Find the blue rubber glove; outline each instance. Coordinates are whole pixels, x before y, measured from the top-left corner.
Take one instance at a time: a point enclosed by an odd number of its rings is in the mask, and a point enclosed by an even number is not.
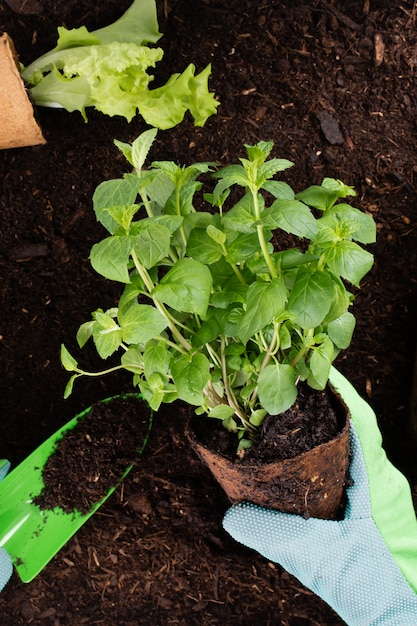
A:
[[[0,547],[0,591],[2,590],[9,580],[11,576],[13,571],[13,567],[11,559],[8,553],[4,549]],[[4,459],[0,459],[0,481],[5,477],[10,468],[10,463]]]
[[[348,399],[352,417],[351,434],[351,457],[350,474],[354,484],[347,489],[347,503],[344,519],[340,521],[328,521],[282,513],[245,503],[231,507],[224,518],[224,528],[239,542],[256,550],[271,561],[277,562],[330,605],[349,626],[417,626],[417,523],[409,486],[405,478],[386,458],[375,416],[368,404],[362,400],[345,378],[333,368],[330,379],[343,398]]]

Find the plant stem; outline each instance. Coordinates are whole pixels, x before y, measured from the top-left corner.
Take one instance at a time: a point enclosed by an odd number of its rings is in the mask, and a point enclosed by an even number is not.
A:
[[[312,343],[304,341],[303,345],[291,363],[293,367],[297,364],[310,348]],[[309,338],[314,336],[314,328],[308,330],[306,338]]]
[[[90,377],[96,377],[108,374],[121,369],[125,369],[123,365],[119,365],[108,369],[97,372],[89,372],[79,369],[76,370],[78,374]]]
[[[176,191],[176,211],[178,216],[181,216],[180,201],[180,188],[177,184]],[[184,251],[187,245],[187,239],[184,230],[183,224],[181,224],[180,229],[180,231],[184,247]]]
[[[259,369],[259,373],[262,372],[269,363],[274,353],[278,350],[279,346],[279,325],[274,327],[274,333],[270,343],[266,351],[266,353],[262,363]],[[252,394],[251,398],[250,403],[253,408],[257,399],[258,393],[258,387],[256,386]]]
[[[267,246],[265,239],[262,225],[258,224],[257,228],[257,232],[262,252],[272,278],[277,278],[278,275],[275,267],[271,257],[268,251]],[[261,219],[260,207],[258,197],[258,190],[252,190],[252,195],[254,206],[255,215],[257,220]]]
[[[233,409],[245,428],[251,428],[251,425],[245,414],[239,405],[229,384],[227,373],[227,368],[225,355],[224,351],[225,347],[225,339],[222,335],[221,340],[221,357],[222,377],[228,404]]]
[[[166,318],[169,327],[173,335],[185,349],[187,351],[191,351],[192,347],[190,343],[186,340],[177,328],[176,321],[170,314],[164,305],[151,295],[154,287],[153,283],[147,271],[139,261],[139,260],[134,249],[131,249],[131,255],[136,268],[148,292],[149,297],[151,298],[159,312]]]

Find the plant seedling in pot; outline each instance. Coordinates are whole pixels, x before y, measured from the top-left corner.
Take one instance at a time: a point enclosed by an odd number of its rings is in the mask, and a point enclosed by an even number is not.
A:
[[[353,299],[345,284],[357,286],[373,265],[373,256],[361,246],[375,241],[375,226],[373,218],[344,201],[356,192],[340,181],[329,178],[296,194],[288,184],[274,177],[294,164],[286,160],[272,157],[273,141],[262,141],[247,148],[239,163],[221,167],[213,163],[197,163],[184,168],[172,162],[158,161],[145,168],[145,160],[157,131],[151,128],[130,144],[115,142],[135,170],[120,179],[102,182],[92,198],[97,218],[110,234],[90,250],[92,267],[108,279],[125,285],[117,306],[108,310],[97,309],[76,335],[81,348],[91,337],[103,360],[120,351],[120,364],[103,372],[90,374],[82,369],[63,345],[61,358],[65,368],[73,373],[65,393],[69,396],[75,379],[83,375],[98,375],[121,367],[133,373],[133,381],[153,409],[178,399],[196,407],[196,413],[219,420],[227,431],[237,433],[239,456],[259,439],[263,421],[268,414],[278,416],[295,404],[300,380],[316,391],[326,389],[332,364],[341,349],[349,347],[356,320],[349,310]],[[205,194],[200,178],[210,176],[215,182]],[[273,244],[281,233],[286,244],[282,250]]]

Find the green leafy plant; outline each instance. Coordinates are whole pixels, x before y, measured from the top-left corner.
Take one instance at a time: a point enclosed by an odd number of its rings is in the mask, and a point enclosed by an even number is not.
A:
[[[35,104],[50,107],[61,107],[71,112],[79,110],[87,122],[85,107],[93,107],[109,116],[120,115],[130,121],[138,112],[150,126],[162,129],[171,128],[181,122],[187,110],[191,113],[197,126],[203,126],[209,116],[215,113],[219,103],[208,90],[208,80],[211,70],[210,64],[200,74],[195,75],[195,66],[191,63],[182,74],[173,74],[165,85],[149,90],[149,84],[153,77],[146,72],[163,58],[163,50],[145,44],[155,44],[160,38],[155,0],[136,0],[118,20],[109,26],[90,32],[85,26],[70,30],[58,26],[59,37],[56,47],[21,70],[21,75],[28,85],[33,85],[29,90]]]
[[[373,256],[360,245],[375,242],[375,226],[373,218],[342,200],[355,194],[353,188],[328,177],[320,186],[312,185],[296,195],[289,185],[273,177],[293,164],[286,160],[270,157],[273,141],[246,146],[247,155],[238,163],[219,168],[215,163],[198,163],[185,167],[161,160],[145,168],[145,160],[157,131],[151,128],[136,139],[132,145],[115,141],[135,170],[122,178],[101,183],[92,198],[97,219],[111,233],[91,249],[92,268],[108,279],[125,285],[117,307],[93,312],[92,319],[81,326],[76,337],[81,348],[91,337],[101,358],[105,359],[120,350],[121,364],[104,371],[123,368],[133,373],[133,380],[153,409],[178,398],[197,407],[196,411],[222,420],[224,427],[239,434],[241,448],[250,446],[266,414],[281,414],[296,401],[298,381],[303,380],[314,389],[325,389],[332,363],[340,350],[349,347],[356,320],[349,310],[353,297],[344,284],[358,285],[373,263]],[[75,378],[86,374],[63,345],[61,356],[64,367],[73,373],[65,392],[70,395]],[[200,178],[208,173],[215,179],[210,193],[204,193]],[[280,234],[286,245],[280,250]]]

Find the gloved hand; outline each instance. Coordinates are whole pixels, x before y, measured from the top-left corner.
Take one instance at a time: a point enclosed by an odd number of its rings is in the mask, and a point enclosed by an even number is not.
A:
[[[409,486],[404,476],[389,462],[381,445],[382,440],[373,411],[340,373],[332,369],[330,380],[337,391],[349,399],[352,420],[351,431],[351,457],[350,474],[354,484],[347,489],[347,504],[343,521],[328,521],[282,513],[245,503],[231,507],[224,518],[224,528],[239,542],[256,550],[271,561],[277,562],[330,605],[349,626],[417,626],[417,523]]]
[[[8,553],[4,549],[0,547],[0,591],[2,590],[10,578],[13,571],[13,567],[11,559]],[[10,467],[10,463],[4,459],[0,459],[0,481],[5,477]]]

